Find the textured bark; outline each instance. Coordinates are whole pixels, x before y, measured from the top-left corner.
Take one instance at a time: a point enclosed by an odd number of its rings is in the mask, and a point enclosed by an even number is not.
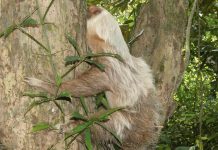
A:
[[[51,103],[47,105],[35,108],[24,118],[24,113],[30,101],[27,97],[22,97],[23,92],[30,88],[23,82],[25,76],[34,76],[41,79],[53,79],[51,68],[49,61],[48,56],[41,54],[45,54],[43,49],[19,31],[15,31],[6,40],[0,39],[0,63],[0,125],[0,149],[5,145],[7,149],[20,150],[42,150],[46,149],[53,144],[59,139],[59,140],[63,139],[63,135],[52,132],[46,132],[38,134],[31,134],[29,133],[33,124],[38,122],[47,121],[54,121],[60,113],[58,109]],[[54,61],[58,68],[57,70],[63,73],[64,68],[63,61],[65,55],[72,53],[72,47],[66,40],[64,34],[70,32],[77,40],[80,47],[85,50],[86,47],[85,42],[86,25],[85,24],[85,2],[78,0],[67,0],[69,1],[56,0],[52,6],[47,16],[47,21],[53,23],[57,26],[45,25],[43,30],[42,27],[24,29],[47,46],[49,45],[52,50],[52,53],[58,52],[54,57]],[[13,23],[17,23],[23,19],[26,16],[38,5],[40,9],[32,16],[39,21],[39,13],[44,14],[45,11],[51,0],[0,0],[0,32]],[[63,149],[63,142],[57,146],[57,149]],[[46,33],[41,31],[46,30]],[[63,107],[68,107],[63,104]],[[67,49],[69,51],[62,51]],[[76,149],[75,145],[73,149]]]
[[[29,88],[22,81],[25,76],[34,76],[41,79],[52,78],[52,72],[49,65],[49,61],[47,56],[39,55],[44,53],[42,49],[27,37],[18,31],[16,31],[6,40],[0,39],[0,63],[1,61],[0,70],[0,137],[0,149],[3,143],[8,149],[41,150],[46,149],[57,140],[63,139],[63,136],[54,132],[48,132],[37,134],[29,134],[32,124],[41,121],[51,121],[59,115],[59,112],[54,105],[51,104],[33,109],[24,119],[23,115],[30,101],[26,98],[22,97],[22,93]],[[145,30],[143,35],[132,45],[132,54],[136,56],[144,56],[147,62],[150,64],[156,79],[156,83],[159,96],[165,107],[166,116],[171,105],[172,96],[181,80],[181,75],[184,71],[183,62],[181,51],[183,44],[186,22],[186,13],[185,15],[186,5],[184,0],[175,1],[167,0],[151,0],[148,4],[144,5],[141,10],[139,15],[134,33],[136,35],[143,29]],[[84,1],[76,0],[69,0],[67,1],[57,0],[51,8],[47,17],[47,21],[55,23],[57,27],[45,26],[48,30],[47,34],[49,41],[45,37],[45,33],[42,33],[42,28],[30,28],[26,30],[48,46],[49,42],[53,53],[72,48],[66,41],[64,34],[66,32],[71,32],[77,40],[81,48],[85,50],[85,28]],[[29,13],[37,4],[37,0],[0,0],[0,32],[14,22],[17,23]],[[56,55],[54,61],[58,67],[58,71],[63,71],[63,58],[72,51],[62,51]],[[40,8],[40,12],[43,13],[51,0],[38,0]],[[63,142],[57,146],[57,149],[63,149]],[[33,18],[38,18],[38,11]],[[72,149],[78,149],[76,144]]]
[[[153,0],[141,7],[140,13],[137,19],[136,27],[133,33],[135,36],[143,30],[144,32],[131,47],[131,53],[136,56],[140,57],[143,56],[147,62],[151,67],[155,76],[155,80],[158,93],[160,99],[164,105],[164,110],[165,114],[163,118],[167,117],[172,110],[173,104],[172,99],[173,95],[177,88],[180,83],[182,75],[184,71],[183,59],[182,54],[182,50],[184,43],[185,32],[186,24],[186,11],[187,5],[184,0],[173,1],[171,0]]]

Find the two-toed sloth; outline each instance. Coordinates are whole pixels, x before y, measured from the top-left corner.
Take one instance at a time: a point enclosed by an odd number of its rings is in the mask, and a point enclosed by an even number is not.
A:
[[[88,10],[87,33],[87,38],[88,46],[92,49],[93,53],[103,52],[107,52],[119,54],[123,58],[124,62],[121,62],[115,58],[107,57],[101,57],[97,58],[98,62],[105,65],[105,71],[103,72],[94,66],[79,76],[78,78],[62,83],[60,90],[67,90],[75,97],[85,96],[86,97],[95,95],[103,91],[105,91],[110,107],[125,107],[126,109],[117,112],[111,115],[109,121],[105,122],[105,125],[119,136],[122,141],[122,149],[128,150],[153,149],[147,147],[156,143],[158,135],[160,131],[161,110],[160,101],[156,99],[152,73],[148,65],[144,62],[142,58],[138,58],[134,57],[130,54],[129,49],[123,37],[118,23],[110,13],[104,9],[96,6],[91,6]],[[106,131],[98,127],[93,127],[93,137],[95,142],[97,141],[101,143],[109,143],[114,141],[113,137]],[[29,85],[41,88],[51,93],[55,92],[54,85],[35,78],[26,78],[26,81]]]

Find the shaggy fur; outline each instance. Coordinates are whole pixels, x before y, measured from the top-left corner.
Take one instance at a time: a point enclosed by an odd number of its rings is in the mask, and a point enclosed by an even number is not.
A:
[[[63,83],[60,90],[68,90],[74,97],[87,96],[92,96],[102,91],[106,91],[106,96],[111,107],[126,107],[125,110],[112,114],[109,121],[105,123],[107,127],[116,132],[118,136],[122,139],[123,144],[122,148],[126,150],[137,149],[152,149],[148,147],[157,142],[157,138],[160,131],[160,122],[161,108],[159,100],[155,97],[155,88],[151,71],[148,65],[144,62],[142,58],[138,58],[131,56],[127,45],[123,37],[118,23],[110,13],[104,9],[96,6],[91,6],[88,11],[87,32],[87,39],[89,47],[95,52],[106,52],[117,53],[124,59],[124,63],[119,61],[116,59],[108,57],[97,58],[98,61],[106,66],[105,73],[94,67],[84,73],[76,79]],[[97,126],[92,128],[94,140],[103,143],[108,143],[113,142],[113,138],[106,132]],[[39,87],[54,94],[54,87],[52,84],[33,78],[26,78],[26,82],[32,86]]]

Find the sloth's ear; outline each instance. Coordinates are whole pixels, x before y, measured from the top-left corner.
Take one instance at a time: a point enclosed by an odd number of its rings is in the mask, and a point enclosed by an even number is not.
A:
[[[88,10],[87,15],[88,13],[88,18],[92,18],[90,17],[95,16],[101,13],[102,11],[102,9],[96,6],[93,5],[89,7]]]

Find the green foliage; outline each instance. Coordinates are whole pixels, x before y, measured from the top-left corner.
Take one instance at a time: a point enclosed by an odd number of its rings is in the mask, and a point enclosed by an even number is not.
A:
[[[91,141],[91,133],[90,129],[86,129],[85,132],[85,144],[87,148],[87,150],[92,150],[93,148]]]
[[[70,44],[73,46],[76,51],[79,56],[80,54],[80,50],[78,45],[76,41],[70,34],[66,34],[65,36]]]
[[[38,123],[33,126],[32,131],[33,133],[45,130],[49,130],[54,129],[52,130],[56,129],[51,125],[49,123],[41,122],[42,123]]]
[[[106,53],[97,53],[95,54],[92,53],[88,54],[84,56],[67,56],[65,59],[65,64],[66,66],[71,65],[75,65],[65,73],[62,77],[64,77],[65,76],[79,65],[84,62],[85,62],[90,65],[92,65],[96,67],[102,71],[104,71],[105,67],[103,64],[101,64],[94,60],[94,58],[101,57],[112,57],[118,59],[118,60],[123,62],[123,60],[118,54]]]
[[[95,100],[96,98],[96,104],[97,108],[101,107],[102,106],[107,109],[111,108],[110,107],[107,100],[104,92],[102,93],[98,93],[100,94],[96,95]]]
[[[60,87],[62,83],[62,77],[60,75],[56,74],[55,78],[55,82],[57,87]]]
[[[37,21],[32,18],[31,17],[32,14],[36,12],[35,11],[39,8],[36,8],[32,13],[27,16],[18,24],[13,24],[8,27],[2,32],[0,32],[0,38],[3,37],[6,39],[7,37],[17,29],[19,29],[19,27],[34,27],[38,26],[38,25]]]
[[[55,100],[62,100],[70,102],[72,102],[72,97],[70,93],[65,91],[63,91],[59,94],[58,94]]]
[[[183,81],[178,90],[175,96],[175,99],[177,103],[177,108],[174,114],[167,123],[167,125],[163,131],[160,140],[161,145],[169,146],[170,149],[185,149],[214,150],[218,149],[218,119],[218,75],[218,53],[216,50],[218,46],[218,37],[217,39],[218,32],[217,27],[218,22],[217,15],[217,1],[213,0],[208,0],[204,1],[200,1],[198,11],[195,15],[194,20],[192,27],[191,40],[191,57],[190,64],[185,74]]]
[[[84,112],[87,116],[89,112],[88,109],[88,108],[85,102],[84,97],[80,97],[80,102],[84,111]]]
[[[83,115],[76,111],[75,113],[74,111],[71,117],[72,120],[78,120],[87,121],[87,118],[83,116]]]
[[[105,8],[115,16],[120,24],[121,29],[123,33],[124,37],[126,41],[130,41],[131,37],[131,31],[134,27],[135,26],[136,18],[138,15],[142,4],[148,3],[149,0],[89,0],[87,1],[88,5],[97,5],[101,6]]]
[[[20,26],[25,28],[26,27],[35,27],[39,25],[37,21],[34,19],[32,18],[28,18],[24,20],[20,25]]]
[[[71,139],[69,143],[66,145],[69,145],[75,140],[77,136],[83,134],[81,133],[85,133],[85,143],[87,148],[89,149],[92,147],[91,143],[90,128],[94,125],[98,125],[108,132],[120,143],[120,139],[111,131],[101,124],[101,122],[104,122],[109,120],[109,116],[114,113],[120,110],[125,109],[120,107],[118,108],[114,108],[102,111],[100,113],[98,112],[89,116],[84,116],[78,112],[74,112],[71,117],[71,119],[83,121],[83,122],[78,125],[65,135],[65,140]]]
[[[66,64],[65,62],[65,64],[66,66],[74,64],[78,62],[83,61],[84,58],[83,58],[79,56],[67,56],[65,59]]]

